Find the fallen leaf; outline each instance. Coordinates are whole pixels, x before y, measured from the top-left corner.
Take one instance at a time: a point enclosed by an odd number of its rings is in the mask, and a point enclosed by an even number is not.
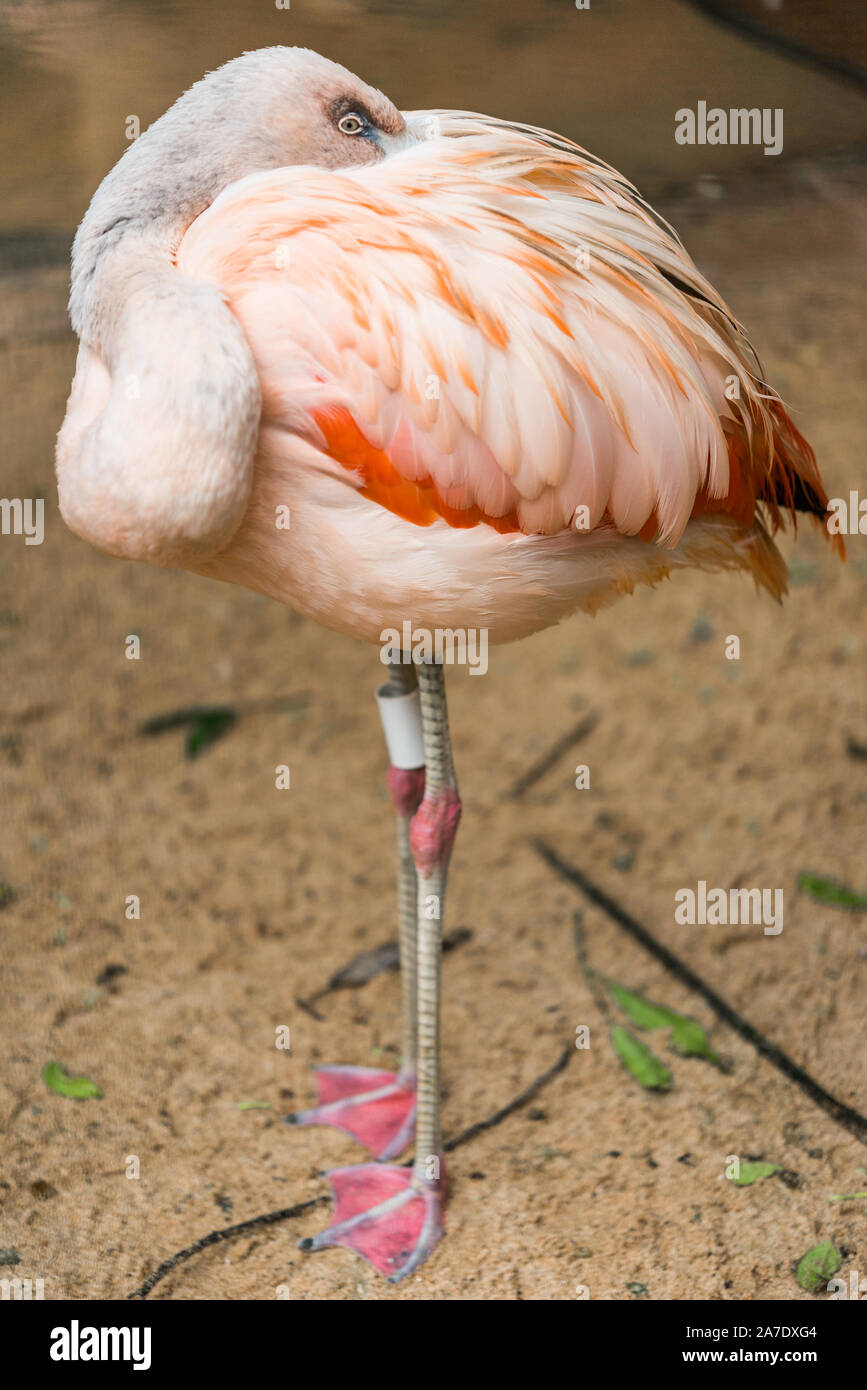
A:
[[[729,1179],[735,1186],[750,1186],[758,1180],[782,1171],[782,1166],[774,1163],[764,1161],[740,1162],[738,1176]]]
[[[102,1098],[102,1092],[93,1082],[84,1077],[70,1077],[63,1066],[55,1061],[45,1065],[42,1071],[42,1079],[49,1088],[56,1093],[73,1099]]]
[[[237,717],[234,711],[228,708],[221,710],[203,711],[191,725],[185,743],[185,752],[188,759],[193,759],[197,757],[227,732],[235,722]]]
[[[643,1042],[636,1038],[623,1026],[616,1025],[610,1029],[610,1039],[615,1051],[628,1072],[646,1089],[663,1089],[671,1083],[671,1073]]]
[[[849,888],[830,876],[801,873],[798,879],[798,888],[819,903],[848,911],[867,911],[867,894],[857,892]]]
[[[637,1027],[650,1031],[666,1027],[670,1028],[670,1042],[675,1051],[683,1056],[693,1056],[705,1059],[723,1071],[728,1069],[711,1047],[704,1031],[694,1020],[665,1006],[656,1005],[624,987],[617,982],[610,979],[606,982],[611,993]]]
[[[799,1260],[796,1270],[797,1281],[801,1288],[808,1292],[814,1293],[826,1286],[829,1280],[842,1267],[842,1258],[839,1251],[832,1242],[823,1242],[813,1247]]]
[[[153,717],[140,726],[139,733],[149,736],[154,736],[176,728],[188,726],[185,748],[187,758],[192,759],[198,756],[208,747],[227,732],[237,720],[239,714],[234,708],[227,706],[208,707],[203,705],[183,708]]]

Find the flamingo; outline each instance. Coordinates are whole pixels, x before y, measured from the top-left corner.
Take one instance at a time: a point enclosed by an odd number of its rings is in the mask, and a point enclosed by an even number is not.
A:
[[[111,555],[185,570],[259,591],[341,633],[381,646],[386,632],[482,632],[498,643],[519,639],[687,567],[748,571],[759,588],[781,597],[787,570],[772,537],[783,521],[805,511],[822,524],[829,506],[812,451],[763,375],[748,338],[672,232],[617,172],[565,138],[544,130],[456,110],[406,113],[344,68],[307,50],[275,47],[245,54],[201,79],[129,148],[96,191],[73,243],[70,307],[80,353],[56,452],[60,511],[71,531]],[[336,1208],[328,1228],[302,1246],[351,1248],[394,1282],[417,1270],[441,1238],[446,1194],[439,1069],[440,955],[447,871],[461,811],[448,728],[442,652],[392,650],[378,699],[389,757],[387,780],[397,819],[403,1046],[397,1072],[334,1065],[317,1072],[318,1103],[293,1121],[338,1127],[368,1148],[372,1160],[330,1172]],[[413,1164],[395,1162],[415,1138]]]

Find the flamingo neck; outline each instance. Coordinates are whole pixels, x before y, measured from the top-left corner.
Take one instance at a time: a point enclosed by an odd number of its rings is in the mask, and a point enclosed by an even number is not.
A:
[[[118,556],[180,566],[208,559],[227,546],[242,520],[249,500],[262,397],[252,352],[219,287],[180,273],[174,262],[175,250],[192,219],[217,195],[222,174],[200,170],[187,184],[171,167],[171,143],[150,140],[141,157],[135,145],[102,183],[80,228],[74,245],[70,315],[81,342],[78,371],[58,444],[57,467],[62,513],[71,529],[101,549]]]

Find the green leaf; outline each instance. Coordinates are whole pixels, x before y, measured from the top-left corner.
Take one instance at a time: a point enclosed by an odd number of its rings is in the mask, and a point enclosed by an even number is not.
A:
[[[860,912],[867,911],[867,894],[857,892],[847,887],[831,876],[800,873],[798,880],[798,888],[819,903],[848,911]]]
[[[263,1101],[253,1100],[238,1102],[236,1108],[243,1111],[262,1109],[273,1109],[272,1103],[268,1101]]]
[[[662,1006],[658,1006],[646,1000],[641,996],[632,992],[613,980],[607,980],[609,990],[636,1026],[648,1030],[659,1029],[670,1024],[672,1016],[671,1011]]]
[[[842,1266],[842,1257],[833,1242],[825,1242],[812,1247],[798,1262],[796,1270],[797,1281],[801,1288],[808,1292],[814,1293],[823,1288]]]
[[[186,756],[190,759],[198,757],[203,751],[227,732],[235,722],[237,716],[233,710],[227,708],[202,711],[193,721],[186,738],[185,747]]]
[[[63,1066],[55,1061],[45,1065],[42,1071],[42,1079],[51,1090],[66,1097],[77,1099],[102,1098],[102,1092],[95,1084],[85,1077],[70,1077]]]
[[[607,980],[608,988],[614,997],[637,1027],[650,1031],[666,1027],[670,1029],[670,1042],[675,1051],[683,1056],[696,1056],[711,1062],[721,1070],[726,1071],[724,1063],[713,1050],[703,1029],[692,1019],[664,1006],[657,1005],[630,991],[615,981]]]
[[[636,1038],[624,1026],[616,1025],[610,1030],[610,1040],[615,1051],[628,1072],[646,1089],[663,1089],[671,1083],[671,1074],[661,1061],[657,1058],[645,1044]]]
[[[839,1194],[833,1195],[828,1199],[831,1201],[847,1201],[867,1199],[867,1191],[860,1192],[849,1194]]]
[[[185,746],[186,756],[191,759],[196,757],[231,728],[238,718],[238,711],[229,706],[189,706],[155,716],[139,727],[139,733],[149,736],[158,735],[176,728],[188,726]]]
[[[748,1161],[739,1164],[739,1176],[729,1179],[735,1186],[750,1186],[759,1179],[771,1176],[776,1173],[782,1171],[781,1165],[763,1161]]]
[[[696,1056],[709,1061],[723,1071],[728,1069],[721,1059],[713,1050],[703,1029],[693,1020],[684,1016],[675,1016],[670,1037],[672,1048],[682,1056]]]

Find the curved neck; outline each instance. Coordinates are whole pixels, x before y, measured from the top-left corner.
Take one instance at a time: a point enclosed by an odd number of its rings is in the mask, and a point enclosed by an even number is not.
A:
[[[152,126],[101,184],[74,242],[70,313],[83,347],[77,376],[58,443],[57,466],[63,516],[75,532],[111,554],[178,566],[211,557],[228,544],[242,520],[249,498],[261,407],[258,373],[242,328],[227,306],[219,286],[181,273],[174,263],[175,250],[190,223],[220,190],[222,175],[212,170],[189,181],[172,163],[163,141],[148,139],[157,129]],[[99,394],[89,385],[100,372],[107,385]]]
[[[225,186],[226,171],[178,156],[170,129],[163,128],[164,117],[139,138],[100,184],[79,227],[73,244],[69,309],[74,331],[98,350],[110,354],[119,311],[127,292],[134,292],[142,277],[173,273],[175,252],[187,229]]]

